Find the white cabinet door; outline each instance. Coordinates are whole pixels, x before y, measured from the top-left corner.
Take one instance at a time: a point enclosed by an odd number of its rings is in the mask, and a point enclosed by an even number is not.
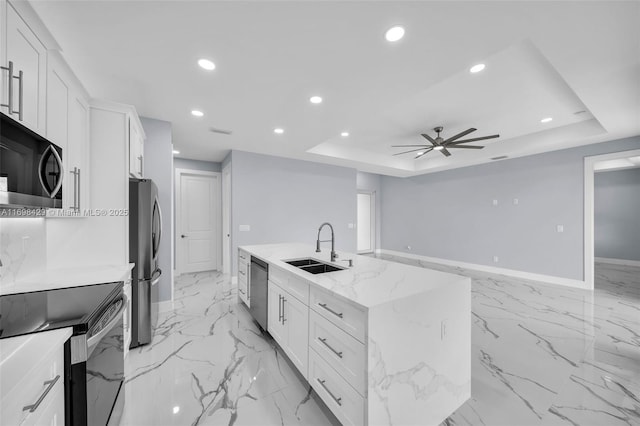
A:
[[[129,167],[129,172],[132,177],[143,178],[143,140],[141,132],[131,119],[129,125],[129,158],[130,162]]]
[[[9,3],[7,7],[6,60],[2,65],[6,67],[12,62],[14,76],[18,77],[22,70],[22,90],[20,90],[20,82],[16,79],[10,82],[13,89],[13,93],[11,101],[14,111],[18,111],[22,103],[22,119],[17,112],[9,115],[34,131],[42,135],[46,135],[46,59],[46,48]],[[8,103],[8,90],[7,83],[3,83],[3,92],[7,88],[2,97],[2,103]],[[8,73],[3,71],[3,81],[6,81]],[[4,107],[2,112],[9,113],[8,109]]]
[[[291,360],[305,378],[307,378],[308,372],[308,349],[309,345],[308,338],[308,328],[309,308],[297,299],[285,292],[284,294],[283,307],[284,324],[287,329],[286,335],[287,335],[286,351]]]
[[[67,157],[66,153],[68,136],[69,112],[69,86],[59,71],[50,65],[48,72],[47,81],[47,95],[46,99],[47,111],[47,125],[46,138],[63,149],[63,155]]]
[[[84,211],[90,207],[89,156],[89,106],[83,95],[74,91],[71,94],[69,101],[69,134],[67,151],[68,151],[66,176],[69,181],[67,193],[63,193],[63,197],[68,196],[69,204],[74,206],[79,215],[83,215]]]
[[[282,300],[283,290],[269,281],[268,286],[268,323],[267,327],[268,331],[277,343],[284,348],[286,345],[286,328],[281,320],[282,316]]]

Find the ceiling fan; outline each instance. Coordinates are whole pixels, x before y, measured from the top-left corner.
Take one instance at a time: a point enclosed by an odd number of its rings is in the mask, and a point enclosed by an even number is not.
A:
[[[474,128],[470,128],[460,133],[445,140],[440,135],[443,129],[442,125],[432,129],[437,133],[437,137],[435,139],[426,134],[421,134],[421,136],[428,140],[432,144],[414,145],[395,145],[391,147],[421,147],[419,148],[398,153],[393,155],[400,155],[412,152],[423,151],[416,154],[415,160],[434,150],[439,151],[446,157],[450,156],[452,154],[447,150],[451,148],[478,149],[484,148],[484,146],[464,145],[462,144],[483,140],[495,138],[499,137],[499,135],[495,135],[459,140],[461,138],[477,130]]]

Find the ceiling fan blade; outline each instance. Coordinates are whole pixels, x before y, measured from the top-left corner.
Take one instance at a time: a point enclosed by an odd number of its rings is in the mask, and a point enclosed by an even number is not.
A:
[[[404,154],[412,152],[421,151],[426,148],[424,147],[424,145],[422,148],[420,148],[412,150],[402,152],[394,154],[393,155],[395,156]]]
[[[416,156],[414,159],[418,159],[423,156],[425,155],[433,150],[433,148],[430,148],[421,153],[417,155]]]
[[[420,135],[430,141],[433,145],[437,145],[437,142],[430,136],[426,134],[422,134]]]
[[[453,145],[462,143],[466,143],[483,140],[495,138],[501,136],[496,134],[497,135],[493,135],[487,136],[474,138],[462,140],[459,140],[451,143],[448,145]]]
[[[430,146],[423,144],[419,144],[421,145],[393,145],[390,147],[422,147],[427,148]]]
[[[447,157],[451,155],[451,153],[445,148],[444,148],[440,150],[441,153]]]
[[[485,147],[483,146],[464,145],[452,144],[450,145],[448,145],[447,148],[457,148],[474,149],[481,149]]]
[[[464,136],[477,130],[478,129],[472,128],[470,128],[456,135],[449,138],[442,143],[442,144],[446,144],[458,139]]]

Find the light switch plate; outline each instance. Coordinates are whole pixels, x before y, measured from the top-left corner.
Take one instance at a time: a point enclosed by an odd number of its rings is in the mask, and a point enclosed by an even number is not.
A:
[[[499,261],[499,257],[497,256],[493,256],[493,261],[494,263],[498,263]]]
[[[355,228],[355,225],[353,223],[349,223],[348,226],[349,229],[351,229]]]
[[[250,225],[239,225],[239,231],[242,232],[246,232],[250,231]]]
[[[564,226],[562,225],[557,225],[556,229],[558,233],[563,233],[564,231]]]
[[[496,199],[495,199],[492,201],[492,205],[495,206],[499,205],[498,204],[498,200]]]

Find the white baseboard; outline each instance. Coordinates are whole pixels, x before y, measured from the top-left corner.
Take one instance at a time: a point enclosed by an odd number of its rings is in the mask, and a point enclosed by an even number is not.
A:
[[[450,260],[418,255],[383,249],[378,249],[375,253],[385,254],[436,263],[451,266],[508,276],[542,282],[556,285],[560,285],[584,289],[589,289],[584,281],[580,280],[566,278],[533,273],[489,266]]]
[[[232,284],[236,285],[238,282],[238,277],[236,276],[232,276],[231,279],[231,284]]]
[[[619,265],[631,266],[640,267],[640,261],[632,260],[621,259],[607,258],[595,257],[595,262],[600,263]]]
[[[158,308],[158,312],[161,313],[170,311],[174,309],[174,307],[173,300],[167,300],[165,301],[157,302]]]

